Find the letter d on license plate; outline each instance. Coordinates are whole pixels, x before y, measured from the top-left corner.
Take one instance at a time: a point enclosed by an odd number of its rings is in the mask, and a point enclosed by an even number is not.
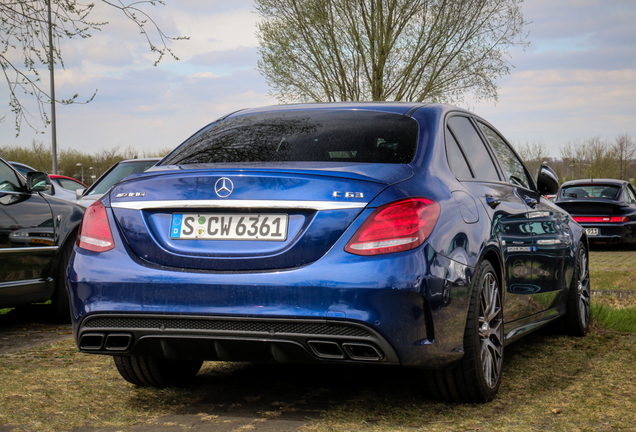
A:
[[[250,240],[273,241],[285,241],[287,237],[288,219],[288,214],[228,214],[224,213],[202,214],[190,213],[186,214],[173,214],[170,229],[170,239],[229,240]]]

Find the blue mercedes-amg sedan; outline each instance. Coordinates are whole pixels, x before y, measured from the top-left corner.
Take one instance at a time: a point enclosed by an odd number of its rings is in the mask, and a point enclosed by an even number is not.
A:
[[[203,127],[150,170],[120,182],[86,210],[68,272],[76,342],[82,352],[112,356],[122,377],[135,385],[160,387],[188,383],[198,372],[204,360],[404,365],[425,377],[431,394],[448,401],[485,402],[495,397],[500,383],[505,345],[552,321],[561,319],[569,335],[584,336],[589,324],[590,288],[586,232],[566,213],[542,195],[557,193],[558,177],[545,165],[534,179],[507,141],[490,123],[467,111],[443,104],[403,103],[338,103],[279,106],[238,111]]]

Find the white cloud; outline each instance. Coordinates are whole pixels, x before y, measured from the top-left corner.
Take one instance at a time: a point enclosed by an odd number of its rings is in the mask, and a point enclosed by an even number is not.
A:
[[[636,86],[636,70],[605,71],[557,69],[519,72],[508,78],[500,91],[500,102],[495,106],[485,103],[475,104],[475,111],[493,123],[512,142],[540,141],[546,143],[554,156],[559,156],[559,148],[568,142],[597,136],[612,137],[626,132],[636,137]]]
[[[220,78],[218,77],[220,76],[210,72],[203,72],[199,73],[196,73],[191,76],[189,80],[190,83],[195,83],[199,81],[200,80],[211,79]]]

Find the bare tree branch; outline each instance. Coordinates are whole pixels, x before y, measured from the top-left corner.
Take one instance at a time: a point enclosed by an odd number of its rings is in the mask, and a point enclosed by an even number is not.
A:
[[[3,0],[0,4],[0,65],[9,90],[9,104],[15,116],[15,127],[18,135],[24,121],[29,127],[38,130],[32,121],[35,116],[28,111],[22,103],[22,98],[35,98],[38,109],[38,117],[45,125],[49,123],[45,106],[51,103],[49,92],[41,86],[40,71],[50,69],[49,50],[53,53],[53,62],[65,67],[60,47],[62,39],[91,38],[92,32],[101,30],[108,22],[93,21],[88,18],[94,14],[94,4],[84,4],[74,0]],[[168,45],[171,41],[186,39],[186,37],[171,37],[166,35],[143,7],[165,3],[161,0],[146,0],[131,2],[102,0],[103,3],[119,10],[125,17],[136,25],[146,40],[151,51],[157,54],[156,66],[166,54],[178,59]],[[78,94],[66,99],[55,99],[59,104],[88,103],[95,97],[96,91],[82,102],[78,101]],[[47,4],[51,1],[53,46],[49,48]]]

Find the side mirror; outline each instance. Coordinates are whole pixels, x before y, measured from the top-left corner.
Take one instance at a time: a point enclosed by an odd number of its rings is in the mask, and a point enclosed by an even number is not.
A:
[[[79,200],[83,195],[86,190],[85,188],[75,189],[76,195],[76,199],[78,199]]]
[[[52,184],[50,178],[48,174],[43,172],[27,172],[27,188],[29,192],[42,192],[48,190],[52,188]]]
[[[559,181],[558,176],[552,168],[547,165],[542,164],[540,168],[537,178],[537,182],[538,192],[542,195],[552,195],[557,193],[559,188]]]

